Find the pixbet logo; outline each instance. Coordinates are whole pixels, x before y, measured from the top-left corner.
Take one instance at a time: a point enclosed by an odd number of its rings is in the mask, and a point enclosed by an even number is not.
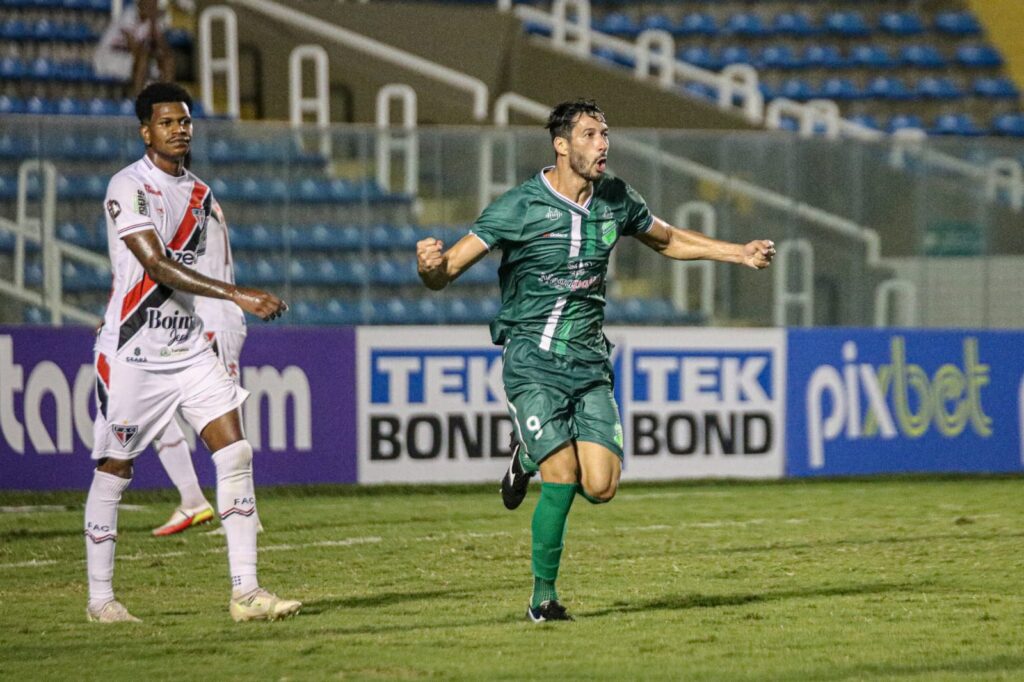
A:
[[[412,459],[457,458],[462,454],[469,458],[508,456],[506,445],[512,425],[506,409],[502,378],[502,367],[499,349],[423,349],[381,350],[372,351],[370,358],[370,403],[368,411],[369,460],[395,460],[405,453]]]
[[[942,364],[931,376],[921,365],[908,361],[905,338],[897,336],[890,340],[889,363],[875,365],[858,361],[859,349],[855,341],[846,341],[842,347],[843,368],[826,365],[820,366],[812,373],[806,389],[806,411],[809,466],[818,470],[825,466],[827,443],[843,437],[849,441],[878,438],[893,439],[901,435],[910,439],[922,438],[933,426],[943,437],[954,438],[962,434],[969,425],[974,433],[985,438],[992,436],[992,419],[986,414],[982,402],[983,390],[990,382],[990,366],[980,362],[978,340],[972,337],[964,338],[962,345],[962,367],[950,363]]]
[[[762,455],[772,450],[774,441],[773,406],[773,365],[771,352],[688,350],[636,350],[632,353],[631,430],[631,451],[634,456],[656,455],[665,452],[674,455]]]

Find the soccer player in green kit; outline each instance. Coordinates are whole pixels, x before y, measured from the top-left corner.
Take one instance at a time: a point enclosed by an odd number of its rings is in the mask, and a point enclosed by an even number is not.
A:
[[[503,346],[503,380],[514,431],[512,460],[500,486],[505,507],[515,509],[524,499],[530,477],[539,470],[543,483],[532,521],[532,568],[535,581],[527,616],[533,622],[573,619],[559,602],[555,586],[569,511],[577,493],[593,504],[609,502],[616,493],[621,471],[623,435],[613,389],[609,343],[603,334],[605,282],[610,254],[619,238],[630,235],[666,257],[681,260],[710,259],[762,269],[769,266],[775,253],[773,241],[757,239],[746,244],[727,243],[669,225],[651,214],[643,198],[626,183],[606,171],[609,137],[605,115],[592,100],[561,102],[551,112],[548,121],[556,163],[498,198],[482,212],[470,233],[445,252],[441,242],[430,237],[417,243],[418,272],[427,288],[441,290],[495,247],[503,250],[499,274],[503,306],[490,326],[493,343]]]

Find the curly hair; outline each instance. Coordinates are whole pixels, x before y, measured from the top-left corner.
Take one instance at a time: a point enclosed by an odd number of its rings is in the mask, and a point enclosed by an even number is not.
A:
[[[154,105],[164,103],[184,102],[191,110],[193,103],[192,97],[185,88],[175,83],[161,82],[154,82],[144,88],[137,97],[135,103],[135,111],[140,123],[148,123],[152,117]]]

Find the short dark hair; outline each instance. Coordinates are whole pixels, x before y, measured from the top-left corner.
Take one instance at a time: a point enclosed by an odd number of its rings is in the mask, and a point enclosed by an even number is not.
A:
[[[581,115],[587,115],[602,121],[606,120],[605,114],[592,99],[579,99],[561,102],[552,109],[545,127],[550,133],[552,141],[557,137],[569,138],[576,119]]]
[[[191,111],[193,103],[192,97],[185,88],[175,83],[163,82],[154,82],[144,88],[137,97],[135,103],[135,111],[140,123],[144,124],[149,122],[152,116],[154,105],[164,103],[184,102]]]

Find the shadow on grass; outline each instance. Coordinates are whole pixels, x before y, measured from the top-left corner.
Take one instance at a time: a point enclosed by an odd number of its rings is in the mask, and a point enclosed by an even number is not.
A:
[[[634,602],[618,602],[612,607],[579,614],[588,618],[617,614],[658,610],[682,610],[736,606],[758,603],[766,603],[791,599],[799,599],[819,597],[854,596],[897,592],[918,591],[929,584],[928,583],[875,583],[826,587],[795,590],[771,591],[760,593],[743,593],[716,595],[699,594],[669,595],[654,599]]]
[[[301,614],[306,615],[314,615],[341,608],[369,608],[384,607],[392,605],[441,598],[446,598],[452,600],[467,596],[467,592],[463,590],[425,590],[409,592],[383,592],[354,597],[345,597],[322,599],[304,602]]]

